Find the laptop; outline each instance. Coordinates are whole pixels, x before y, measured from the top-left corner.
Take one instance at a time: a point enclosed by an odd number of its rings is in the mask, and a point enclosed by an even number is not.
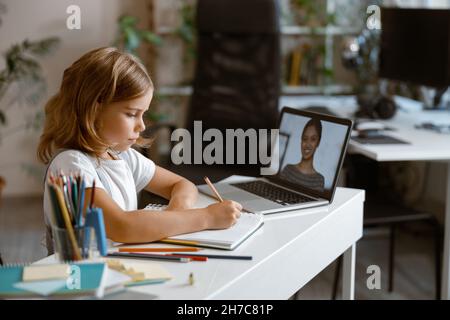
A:
[[[234,200],[242,205],[245,211],[264,214],[328,205],[332,202],[353,125],[351,120],[313,112],[284,107],[281,112],[279,124],[279,143],[278,154],[272,150],[272,156],[271,167],[275,174],[267,175],[237,183],[216,183],[215,186],[222,198]],[[198,190],[206,195],[215,196],[207,185],[200,185]],[[272,160],[275,156],[279,159],[278,164]]]

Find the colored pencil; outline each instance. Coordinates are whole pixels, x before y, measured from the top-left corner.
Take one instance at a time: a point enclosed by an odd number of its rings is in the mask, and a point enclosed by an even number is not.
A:
[[[148,259],[173,261],[180,262],[188,262],[192,260],[187,258],[181,257],[169,256],[158,254],[149,254],[129,253],[125,253],[113,252],[115,253],[110,253],[107,255],[108,257],[123,258],[131,258]]]
[[[91,193],[91,197],[89,207],[91,209],[94,203],[95,197],[95,179],[94,179]]]
[[[208,257],[193,256],[188,254],[187,255],[177,254],[166,254],[165,256],[179,257],[188,258],[192,260],[193,261],[200,261],[204,262],[208,261]]]
[[[67,252],[64,259],[77,260],[81,260],[84,254],[83,234],[77,234],[75,227],[82,227],[84,222],[83,216],[84,210],[84,179],[78,174],[71,173],[66,177],[61,169],[58,174],[49,172],[47,183],[50,197],[52,204],[53,210],[52,221],[52,226],[64,229],[67,234],[69,248],[60,249]],[[91,206],[93,203],[93,199],[91,196]],[[61,242],[61,247],[64,247]]]
[[[62,190],[66,208],[67,208],[67,212],[69,213],[69,215],[72,225],[75,221],[75,220],[73,208],[71,203],[69,191],[68,186],[69,185],[65,182]]]
[[[191,245],[196,246],[194,245],[199,245],[200,243],[196,241],[187,241],[183,240],[169,239],[162,239],[158,241],[160,242],[169,244],[184,245]]]
[[[77,260],[81,260],[81,256],[77,243],[75,235],[74,230],[71,223],[69,214],[67,210],[67,208],[64,203],[64,197],[61,189],[56,186],[55,189],[56,197],[59,203],[62,215],[65,225],[74,254],[74,259]]]
[[[60,210],[58,201],[56,197],[55,185],[50,183],[48,185],[48,189],[53,209],[51,217],[53,225],[54,225],[59,228],[63,228],[64,227],[64,223],[65,222],[61,221],[62,215]]]
[[[209,179],[209,178],[205,176],[204,179],[207,184],[211,189],[215,195],[218,201],[223,202],[223,199],[222,198],[214,186]]]
[[[77,222],[79,226],[83,226],[85,217],[84,214],[85,214],[83,210],[84,206],[85,194],[85,185],[84,178],[80,177],[79,178],[79,189],[78,196],[79,194],[78,203],[78,220]]]
[[[75,217],[76,224],[78,224],[78,212],[79,214],[78,205],[78,193],[77,180],[73,177],[72,176],[70,177],[71,183],[71,189],[72,193],[71,194],[72,198],[71,199],[73,204]]]
[[[127,252],[131,253],[136,252],[196,252],[202,250],[198,248],[193,248],[187,247],[185,248],[119,248],[119,252]]]
[[[246,256],[228,255],[224,255],[206,254],[189,254],[189,256],[196,257],[206,257],[212,259],[227,259],[246,260],[252,260],[252,256]],[[171,255],[176,256],[183,256],[182,254],[178,254],[174,253]]]

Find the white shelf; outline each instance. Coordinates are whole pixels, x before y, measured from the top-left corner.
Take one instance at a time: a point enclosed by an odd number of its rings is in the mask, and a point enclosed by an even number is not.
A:
[[[161,87],[156,87],[156,92],[157,94],[165,96],[165,95],[170,96],[187,96],[191,95],[193,90],[191,86],[163,86]]]
[[[298,35],[311,35],[315,34],[320,35],[348,35],[357,34],[361,31],[359,28],[334,26],[329,25],[325,27],[319,27],[313,28],[315,27],[295,26],[283,26],[281,29],[281,35],[291,35],[293,36]]]
[[[313,86],[308,85],[302,86],[283,86],[281,95],[307,95],[322,94],[326,95],[339,94],[348,94],[353,92],[353,87],[349,85],[341,85],[337,84],[335,85]]]
[[[176,28],[175,27],[161,26],[162,27],[157,27],[159,28],[155,30],[155,34],[162,35],[170,35],[175,33],[176,32]]]
[[[338,85],[313,86],[309,85],[301,86],[283,86],[281,90],[281,95],[298,95],[319,94],[323,94],[327,95],[334,94],[348,94],[353,92],[353,87],[349,85],[342,85],[336,84]],[[157,94],[165,96],[187,96],[191,95],[193,90],[191,86],[164,86],[156,89]]]
[[[280,31],[282,35],[293,35],[291,36],[300,35],[311,35],[315,34],[322,35],[348,35],[357,34],[362,30],[354,27],[350,27],[334,26],[330,25],[325,27],[317,27],[297,26],[291,25],[293,26],[282,26]],[[175,33],[176,29],[173,27],[159,27],[155,32],[156,34],[161,35],[170,35]]]

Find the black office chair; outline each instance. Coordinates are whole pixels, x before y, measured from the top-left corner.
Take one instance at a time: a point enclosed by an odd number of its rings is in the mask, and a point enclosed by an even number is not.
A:
[[[194,121],[202,121],[203,132],[210,128],[218,129],[225,135],[225,129],[271,129],[276,128],[279,114],[278,103],[280,92],[280,42],[278,0],[198,0],[197,5],[196,23],[198,32],[196,69],[193,84],[193,93],[190,100],[185,128],[193,133]],[[231,174],[258,175],[261,164],[251,165],[173,165],[169,159],[168,163],[161,165],[189,179],[195,183],[203,183],[203,176],[208,175],[212,181],[219,180]],[[149,129],[146,131],[158,131],[159,127]],[[223,155],[227,152],[224,142]]]
[[[388,291],[392,293],[394,286],[394,281],[395,243],[397,232],[399,227],[415,222],[424,222],[432,226],[434,237],[435,265],[435,298],[440,300],[441,270],[442,238],[442,229],[434,215],[430,213],[411,209],[404,206],[397,201],[391,199],[386,193],[381,191],[378,184],[379,170],[379,164],[376,162],[362,156],[353,155],[347,158],[347,181],[347,185],[351,187],[361,188],[366,190],[366,200],[364,206],[364,219],[363,223],[364,229],[379,227],[389,227],[389,234]],[[336,299],[343,256],[337,259],[337,263],[332,292],[332,299]]]
[[[280,50],[278,10],[278,2],[274,0],[217,0],[213,1],[205,0],[199,0],[197,10],[198,42],[198,57],[193,87],[193,91],[186,128],[191,129],[194,120],[202,120],[204,129],[211,128],[223,129],[232,128],[276,128],[278,116],[278,102],[280,90]]]
[[[0,253],[0,265],[3,265],[4,264]]]

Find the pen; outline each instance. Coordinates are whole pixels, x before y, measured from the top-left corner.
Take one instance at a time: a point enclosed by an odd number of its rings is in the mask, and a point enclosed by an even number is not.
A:
[[[206,254],[190,254],[187,256],[194,257],[206,257],[212,259],[226,259],[245,260],[252,260],[252,256],[244,256],[228,255],[224,255]],[[185,255],[173,253],[172,256],[185,256]]]
[[[210,181],[208,177],[205,176],[204,179],[207,184],[211,189],[215,195],[218,201],[223,202],[223,199],[222,198],[214,186]]]
[[[181,257],[191,259],[193,261],[208,261],[208,257],[198,256],[194,256],[189,254],[183,255],[185,254],[167,254],[164,256]]]
[[[182,257],[170,256],[154,254],[149,254],[129,253],[125,253],[113,252],[115,253],[110,253],[107,255],[108,257],[125,258],[134,258],[147,259],[164,260],[180,262],[187,262],[191,261],[191,259]]]

